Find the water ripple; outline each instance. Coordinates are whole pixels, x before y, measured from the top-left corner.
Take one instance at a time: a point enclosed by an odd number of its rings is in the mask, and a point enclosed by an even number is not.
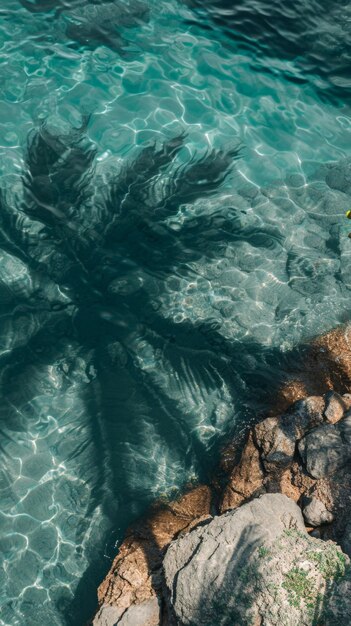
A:
[[[262,0],[228,3],[223,0],[167,2],[6,0],[1,7],[0,46],[1,97],[0,332],[0,383],[1,473],[0,545],[5,558],[1,566],[1,626],[83,625],[94,610],[95,592],[124,529],[155,497],[173,495],[187,482],[207,476],[222,437],[246,424],[265,408],[284,368],[299,357],[300,342],[349,318],[351,246],[341,217],[350,206],[351,181],[349,81],[350,37],[349,6],[298,2],[290,7]],[[244,148],[232,167],[238,144]]]

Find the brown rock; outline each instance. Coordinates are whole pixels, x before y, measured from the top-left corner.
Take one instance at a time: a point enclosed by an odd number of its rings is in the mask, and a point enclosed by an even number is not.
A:
[[[316,481],[314,485],[308,489],[306,496],[315,497],[321,501],[330,512],[333,509],[338,490],[337,486],[334,481],[327,478],[323,478]]]
[[[342,396],[337,393],[333,391],[330,391],[325,394],[326,407],[324,411],[324,416],[328,422],[333,424],[339,421],[343,416],[347,408],[347,405]]]
[[[306,383],[302,380],[297,379],[296,374],[287,375],[285,384],[278,390],[277,396],[274,400],[274,406],[273,411],[276,413],[283,413],[295,402],[299,400],[304,398],[309,395],[308,390]]]
[[[283,412],[295,401],[311,395],[322,395],[332,388],[340,394],[351,393],[351,325],[346,325],[330,331],[311,341],[307,346],[307,356],[304,363],[304,368],[296,372],[291,371],[287,376],[286,382],[279,391],[275,403],[275,412]]]
[[[233,439],[225,444],[221,451],[219,470],[226,474],[230,474],[230,473],[238,463],[240,460],[242,452],[247,436],[248,428],[245,432],[241,432],[238,436]]]
[[[152,577],[152,567],[150,567],[150,551],[149,546],[145,545],[145,541],[140,540],[134,538],[127,538],[123,543],[109,573],[98,589],[98,598],[99,604],[113,605],[124,610],[135,603],[140,603],[155,596],[154,584],[155,582]],[[158,558],[156,553],[152,564],[156,570],[161,564],[161,557]]]
[[[330,389],[334,389],[339,393],[351,392],[351,326],[347,325],[330,331],[315,339],[312,343],[310,367],[309,369],[310,377],[316,373],[317,368],[321,374],[320,381],[314,383],[317,385],[323,384]]]
[[[299,439],[310,429],[321,424],[324,421],[323,414],[325,407],[325,399],[320,396],[310,396],[294,403],[285,414],[282,419],[286,420],[293,421],[296,435],[296,438]]]
[[[160,549],[164,549],[173,539],[178,533],[186,528],[195,521],[201,519],[205,516],[209,516],[211,512],[212,496],[212,489],[208,486],[202,485],[194,488],[177,500],[164,504],[157,508],[150,516],[146,525],[142,521],[143,530],[147,537],[151,538]]]
[[[200,521],[210,517],[212,496],[212,489],[208,486],[197,486],[177,500],[169,503],[163,503],[156,507],[147,518],[134,525],[128,532],[128,536],[123,542],[108,574],[98,589],[98,597],[99,605],[104,607],[105,614],[108,606],[124,611],[135,605],[149,606],[151,600],[155,601],[160,592],[162,585],[162,565],[163,551],[180,531],[193,527]]]
[[[302,495],[309,491],[316,483],[316,479],[315,479],[308,475],[304,469],[299,463],[295,461],[291,468],[291,474],[292,484],[294,488],[298,489],[301,495]]]
[[[265,483],[266,488],[267,492],[272,493],[281,493],[285,495],[296,502],[298,501],[301,495],[300,489],[293,483],[293,476],[291,468],[286,468],[283,472],[270,475],[267,476]]]
[[[254,427],[254,433],[255,441],[261,453],[261,458],[265,468],[268,472],[287,467],[292,463],[295,451],[296,437],[294,420],[283,420],[282,417],[268,417]]]
[[[254,442],[251,430],[247,442],[244,448],[239,464],[234,469],[230,475],[228,484],[224,492],[219,512],[223,513],[230,509],[236,508],[246,500],[262,489],[263,485],[264,474],[261,465],[259,451]]]

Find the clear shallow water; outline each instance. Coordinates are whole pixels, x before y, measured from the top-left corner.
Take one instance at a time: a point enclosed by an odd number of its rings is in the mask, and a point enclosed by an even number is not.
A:
[[[0,248],[1,470],[0,546],[4,557],[0,571],[2,602],[0,624],[84,624],[94,607],[95,588],[126,525],[156,496],[170,495],[192,478],[206,479],[220,439],[262,410],[284,367],[299,356],[296,346],[315,334],[349,319],[350,244],[343,214],[351,202],[350,112],[347,67],[350,54],[350,8],[326,6],[323,13],[312,3],[285,10],[279,4],[237,3],[234,10],[216,1],[199,10],[195,3],[102,4],[38,2],[6,0],[1,7],[1,174],[9,211],[2,208]],[[69,214],[54,230],[28,214],[32,201],[20,179],[29,163],[25,156],[28,133],[43,120],[60,135],[80,126],[83,114],[91,114],[83,142],[94,155],[79,216],[71,208],[72,199],[83,198],[62,178],[46,205]],[[109,179],[155,141],[158,147],[185,131],[187,136],[159,179],[129,194],[127,217],[116,200],[116,228],[105,238],[110,218],[105,209]],[[184,164],[211,149],[233,150],[240,142],[243,147],[240,159],[214,194],[201,193],[195,200],[184,192],[164,211],[159,198],[172,196],[171,181],[179,178]],[[106,30],[105,13],[120,24],[117,35]],[[15,231],[15,248],[7,236]]]

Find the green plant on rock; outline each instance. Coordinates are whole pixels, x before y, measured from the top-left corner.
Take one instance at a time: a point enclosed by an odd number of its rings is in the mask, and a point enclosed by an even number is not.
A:
[[[319,571],[326,580],[331,579],[337,579],[345,575],[347,565],[345,556],[335,544],[325,544],[325,548],[322,550],[308,552],[308,558],[316,564]]]
[[[260,547],[258,550],[258,554],[259,558],[264,558],[270,555],[271,553],[270,549],[265,546],[260,546]]]
[[[303,532],[294,528],[293,529],[289,529],[285,530],[283,534],[289,538],[298,539],[304,540],[305,542],[309,540],[309,537]]]
[[[296,608],[300,608],[302,601],[310,611],[313,609],[316,603],[318,594],[314,580],[308,575],[308,571],[298,567],[294,567],[285,574],[285,580],[282,584],[282,587],[287,591],[288,595],[289,604]]]

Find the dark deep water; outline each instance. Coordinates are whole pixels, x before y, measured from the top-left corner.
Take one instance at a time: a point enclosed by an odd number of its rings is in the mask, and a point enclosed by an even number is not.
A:
[[[1,79],[0,122],[1,207],[0,212],[0,388],[1,446],[0,473],[1,626],[83,626],[94,609],[96,587],[106,571],[125,528],[155,497],[174,495],[187,481],[205,479],[213,466],[220,441],[264,410],[285,369],[299,358],[303,341],[350,318],[350,243],[343,214],[351,203],[350,102],[351,9],[349,3],[283,2],[114,1],[3,0],[0,10]]]

